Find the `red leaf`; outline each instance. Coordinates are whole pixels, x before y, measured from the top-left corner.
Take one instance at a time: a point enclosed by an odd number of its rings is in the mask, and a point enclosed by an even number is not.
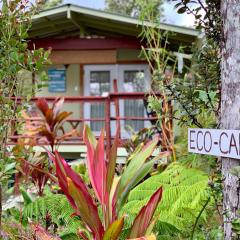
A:
[[[57,98],[53,103],[52,109],[53,111],[53,118],[57,118],[56,117],[59,113],[61,110],[63,106],[64,100],[63,96],[62,98]]]
[[[98,140],[96,148],[94,148],[94,145],[90,142],[89,138],[88,133],[87,131],[91,131],[85,127],[84,132],[84,140],[87,147],[87,161],[90,180],[96,195],[98,199],[101,204],[107,204],[108,199],[108,195],[106,183],[106,177],[107,173],[106,164],[104,153],[104,133],[102,130],[99,140]]]
[[[133,238],[144,237],[149,226],[150,225],[154,214],[159,202],[161,201],[162,195],[162,187],[160,187],[151,197],[147,204],[141,209],[139,213],[136,217],[133,223],[129,236],[129,238]]]
[[[93,167],[94,173],[93,171],[94,177],[95,187],[98,192],[99,196],[99,201],[103,204],[107,204],[108,199],[108,195],[106,183],[106,178],[107,174],[106,163],[104,153],[104,132],[102,131],[95,150]]]
[[[53,113],[52,109],[48,109],[46,112],[45,119],[48,125],[50,126],[51,130],[54,130],[51,128],[53,128],[52,124],[53,126],[53,119],[54,121],[53,117]]]
[[[73,199],[70,195],[68,191],[67,178],[64,169],[61,168],[56,160],[56,158],[52,153],[48,152],[48,155],[51,160],[55,163],[56,169],[56,173],[58,180],[59,185],[63,191],[69,202],[72,206],[75,211],[79,214],[77,207]]]
[[[77,214],[79,214],[83,220],[92,232],[96,239],[100,239],[103,234],[104,230],[100,219],[98,214],[98,210],[85,184],[80,175],[73,171],[66,161],[62,157],[56,150],[55,154],[55,158],[50,152],[49,155],[55,163],[56,167],[56,174],[58,178],[60,187],[61,187]]]
[[[66,111],[62,112],[55,116],[55,118],[53,120],[53,128],[57,127],[55,126],[59,127],[60,123],[62,125],[66,120],[72,113],[73,112],[64,112]],[[55,130],[57,130],[56,128]]]
[[[119,127],[118,127],[116,135],[116,137],[113,144],[110,152],[110,156],[109,161],[107,165],[107,188],[109,195],[110,193],[114,177],[116,165],[117,154],[118,140],[119,131]]]
[[[47,102],[45,98],[39,98],[36,104],[37,106],[43,114],[45,117],[47,113],[47,112],[49,109],[48,103]]]

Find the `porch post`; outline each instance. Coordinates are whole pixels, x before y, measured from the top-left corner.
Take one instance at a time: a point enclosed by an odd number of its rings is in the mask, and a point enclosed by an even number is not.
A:
[[[118,135],[114,136],[119,139],[117,140],[121,139],[121,134],[120,121],[120,117],[119,102],[119,98],[116,98],[115,101],[115,106],[116,118],[116,134]],[[114,93],[118,93],[118,90],[117,79],[114,79],[113,85],[114,89]],[[117,131],[118,130],[119,128],[119,131]]]
[[[110,122],[111,114],[111,108],[110,110],[111,101],[110,96],[108,96],[105,101],[105,122],[106,138],[106,145],[107,159],[109,159],[111,147],[111,120]]]

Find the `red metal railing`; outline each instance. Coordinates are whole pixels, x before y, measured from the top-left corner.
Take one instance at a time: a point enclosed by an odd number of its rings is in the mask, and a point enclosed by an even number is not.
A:
[[[82,136],[81,131],[84,124],[89,123],[96,121],[104,122],[106,134],[106,144],[107,152],[109,153],[111,146],[112,139],[116,137],[119,138],[119,142],[122,143],[126,140],[122,134],[119,134],[117,137],[111,130],[111,126],[114,122],[116,127],[118,124],[120,127],[120,133],[122,133],[121,125],[120,122],[125,120],[138,121],[150,121],[157,120],[157,117],[153,116],[154,117],[125,116],[121,116],[119,106],[119,102],[122,100],[142,100],[147,99],[147,94],[142,92],[127,93],[125,92],[117,92],[116,85],[114,88],[115,92],[111,93],[107,96],[89,96],[69,97],[65,97],[65,104],[76,104],[83,109],[83,105],[87,103],[104,103],[105,108],[105,112],[104,117],[100,118],[84,118],[84,114],[82,110],[82,117],[74,118],[69,118],[64,124],[65,127],[71,129],[78,129],[79,135],[72,137],[70,137],[61,143],[64,145],[70,145],[82,143]],[[28,138],[30,137],[23,134],[16,134],[11,137],[11,144],[14,144],[18,138]],[[37,122],[44,120],[40,117],[31,117],[25,120]],[[57,98],[53,97],[43,97],[48,101],[46,102],[52,103]],[[32,105],[40,98],[35,97],[31,99]],[[160,136],[163,138],[170,135],[169,134]],[[113,105],[115,114],[113,116]],[[166,132],[166,128],[164,131]],[[21,99],[18,100],[21,101]],[[164,142],[164,140],[161,141]]]

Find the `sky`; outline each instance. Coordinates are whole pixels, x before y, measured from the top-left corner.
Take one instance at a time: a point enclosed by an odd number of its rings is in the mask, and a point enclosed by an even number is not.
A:
[[[182,26],[186,26],[190,27],[193,26],[194,22],[194,17],[190,15],[184,14],[177,14],[173,4],[169,3],[164,3],[163,8],[164,6],[164,10],[165,22]],[[104,9],[104,0],[64,0],[64,3],[71,3],[86,7],[98,9]]]

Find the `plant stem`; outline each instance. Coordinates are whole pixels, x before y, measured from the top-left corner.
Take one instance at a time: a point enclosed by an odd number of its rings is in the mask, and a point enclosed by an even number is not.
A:
[[[194,234],[199,220],[203,212],[210,201],[211,197],[209,197],[206,202],[203,206],[197,217],[195,221],[191,235],[190,240],[193,240]]]

